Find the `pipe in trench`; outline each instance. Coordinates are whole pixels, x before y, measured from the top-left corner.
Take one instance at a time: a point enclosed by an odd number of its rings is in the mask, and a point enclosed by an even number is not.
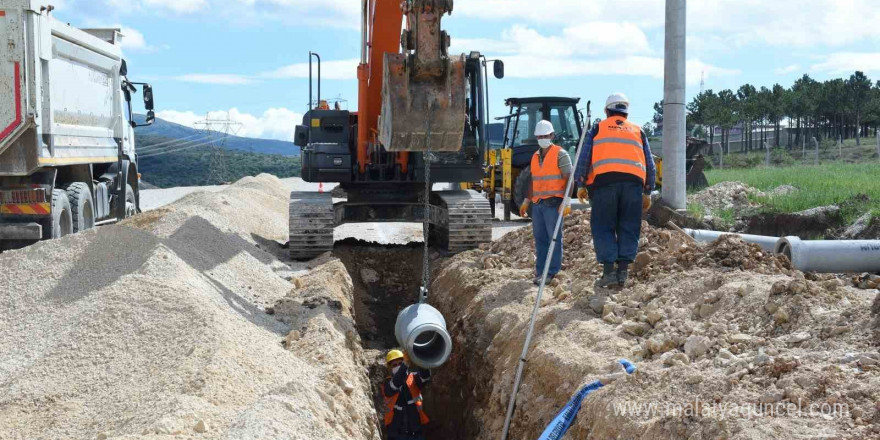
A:
[[[749,243],[753,243],[759,245],[764,251],[776,253],[776,248],[779,238],[777,237],[733,233],[705,230],[683,229],[686,233],[695,239],[700,242],[712,242],[724,235],[734,235],[739,237]]]
[[[775,251],[788,257],[794,268],[806,272],[836,273],[853,272],[880,272],[880,240],[802,240],[797,237],[790,236],[779,239],[776,246]]]
[[[427,304],[414,304],[402,310],[398,315],[395,327],[395,336],[399,344],[409,356],[410,360],[418,366],[427,369],[439,367],[447,361],[451,353],[452,347],[452,341],[446,327],[446,322],[442,314],[435,308]]]

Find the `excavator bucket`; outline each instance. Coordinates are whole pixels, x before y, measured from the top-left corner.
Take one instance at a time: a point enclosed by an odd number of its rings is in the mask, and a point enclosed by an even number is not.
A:
[[[407,66],[408,57],[404,54],[385,54],[382,111],[379,124],[379,139],[387,151],[400,152],[406,151],[415,152],[452,152],[461,150],[466,116],[465,60],[463,54],[460,58],[438,59],[433,63],[418,70],[419,74],[413,74]]]

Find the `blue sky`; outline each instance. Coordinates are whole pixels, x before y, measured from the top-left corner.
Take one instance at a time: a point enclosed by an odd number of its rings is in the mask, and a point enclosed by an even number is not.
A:
[[[147,80],[154,85],[158,115],[189,126],[209,112],[225,112],[243,124],[241,135],[289,140],[308,102],[307,68],[308,50],[319,52],[325,61],[323,96],[347,98],[349,109],[356,109],[357,90],[355,66],[360,52],[360,0],[55,0],[55,17],[79,27],[121,26],[126,34],[125,47],[131,80]],[[664,0],[595,1],[585,0],[456,0],[453,15],[444,18],[444,28],[451,33],[455,52],[477,51],[506,61],[507,79],[491,80],[492,116],[504,114],[503,99],[514,96],[555,95],[580,97],[600,105],[611,92],[624,91],[632,101],[631,119],[641,124],[652,119],[652,104],[662,98]],[[688,97],[699,92],[701,76],[707,89],[737,88],[741,84],[789,86],[805,72],[818,79],[846,76],[859,69],[875,80],[880,79],[880,10],[876,0],[693,0],[688,3]]]

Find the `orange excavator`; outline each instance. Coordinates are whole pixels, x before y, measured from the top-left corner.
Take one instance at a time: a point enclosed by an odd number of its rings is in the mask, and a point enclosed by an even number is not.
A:
[[[320,56],[309,54],[318,59],[318,97],[313,102],[311,78],[309,110],[295,132],[295,143],[302,148],[302,178],[308,182],[339,183],[347,198],[334,202],[330,193],[292,192],[290,207],[290,254],[295,259],[312,258],[333,248],[333,227],[345,223],[370,222],[430,222],[430,240],[452,252],[466,251],[491,240],[491,210],[489,201],[475,192],[465,190],[431,191],[431,183],[480,181],[483,177],[485,153],[488,147],[487,124],[487,59],[478,52],[459,55],[449,54],[451,38],[441,27],[442,18],[453,11],[453,0],[363,0],[361,60],[357,72],[359,91],[357,112],[330,108],[320,97]],[[504,78],[504,64],[497,60],[492,67],[496,78]]]

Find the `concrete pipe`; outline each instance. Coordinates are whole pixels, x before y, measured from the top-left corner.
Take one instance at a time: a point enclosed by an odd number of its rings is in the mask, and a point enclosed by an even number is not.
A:
[[[820,240],[810,241],[802,240],[797,237],[785,237],[778,240],[775,251],[788,257],[794,268],[807,272],[838,273],[853,272],[880,272],[880,240]]]
[[[399,313],[395,327],[395,335],[399,344],[407,353],[413,363],[422,368],[435,368],[444,364],[450,356],[452,348],[452,341],[446,327],[446,321],[438,310],[427,304],[414,304],[404,309]]]
[[[713,242],[723,235],[735,235],[741,238],[748,243],[753,243],[759,245],[765,252],[776,252],[776,246],[779,239],[778,237],[763,236],[758,235],[731,233],[707,230],[683,229],[686,233],[695,239],[700,242]]]

